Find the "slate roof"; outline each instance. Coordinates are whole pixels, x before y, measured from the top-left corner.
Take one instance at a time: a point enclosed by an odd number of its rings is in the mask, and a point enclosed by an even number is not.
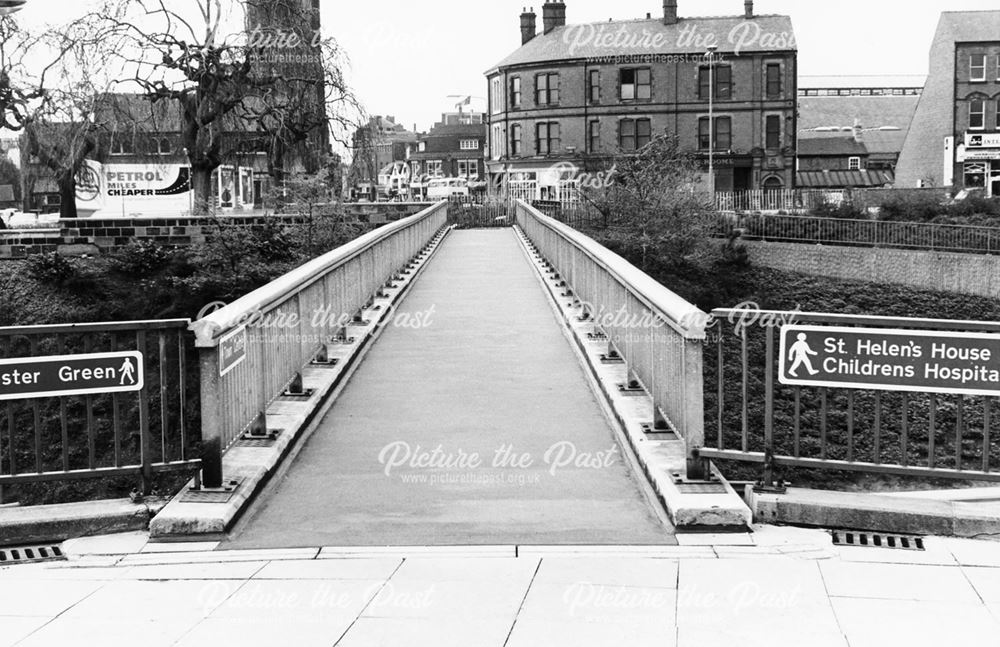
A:
[[[898,96],[798,97],[800,141],[806,138],[828,136],[832,133],[810,132],[814,128],[835,127],[851,127],[857,122],[864,128],[894,127],[900,129],[893,131],[866,131],[861,136],[870,153],[899,153],[902,149],[920,97],[913,95]]]
[[[776,15],[759,15],[749,21],[741,16],[681,18],[675,25],[664,25],[661,18],[612,21],[561,26],[546,34],[540,33],[497,64],[490,70],[529,63],[561,61],[619,55],[680,54],[704,54],[706,49],[702,41],[692,35],[704,37],[714,34],[718,43],[718,53],[733,55],[742,42],[741,53],[797,51],[791,17]],[[602,40],[601,34],[606,34],[603,39],[611,42],[610,46]],[[625,43],[618,47],[614,42]]]
[[[894,180],[893,173],[889,171],[859,170],[832,170],[828,171],[801,171],[797,173],[797,188],[839,188],[843,187],[854,188],[880,187],[892,184]]]
[[[829,137],[804,137],[799,139],[797,152],[799,156],[862,156],[867,155],[868,151],[864,144],[856,141],[853,136],[840,136]]]

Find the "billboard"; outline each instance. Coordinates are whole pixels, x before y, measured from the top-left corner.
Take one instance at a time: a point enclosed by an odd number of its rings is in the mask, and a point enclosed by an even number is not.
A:
[[[88,159],[77,177],[77,205],[79,212],[101,216],[121,216],[150,214],[159,212],[188,213],[191,208],[191,169],[188,165],[157,163],[135,164],[103,164]]]

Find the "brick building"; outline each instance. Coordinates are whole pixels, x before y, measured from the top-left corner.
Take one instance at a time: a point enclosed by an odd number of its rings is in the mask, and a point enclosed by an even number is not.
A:
[[[484,152],[486,145],[486,125],[482,123],[456,124],[447,124],[443,116],[442,122],[437,123],[429,132],[419,137],[415,150],[409,157],[411,174],[414,179],[422,176],[463,178],[472,181],[481,181],[484,176]]]
[[[902,151],[896,174],[896,187],[952,187],[956,189],[978,189],[991,196],[1000,196],[1000,11],[942,12],[930,53],[930,73]]]
[[[636,151],[663,131],[678,135],[683,148],[698,153],[707,178],[710,145],[714,152],[717,191],[792,188],[795,181],[797,49],[790,17],[754,14],[753,1],[745,2],[742,16],[687,18],[678,15],[677,0],[665,0],[662,17],[568,26],[565,2],[548,0],[543,7],[543,32],[536,35],[536,15],[532,10],[521,15],[522,46],[487,72],[489,125],[487,172],[492,189],[526,197],[554,198],[572,179],[566,168],[592,172],[609,168],[614,155]],[[710,98],[714,104],[714,142],[710,142]],[[706,45],[718,46],[710,59]]]

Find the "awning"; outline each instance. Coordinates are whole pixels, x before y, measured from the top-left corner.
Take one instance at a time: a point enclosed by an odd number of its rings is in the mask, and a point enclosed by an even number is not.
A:
[[[894,183],[894,175],[892,171],[877,170],[830,170],[826,171],[803,171],[797,173],[797,188],[853,188],[880,187]]]

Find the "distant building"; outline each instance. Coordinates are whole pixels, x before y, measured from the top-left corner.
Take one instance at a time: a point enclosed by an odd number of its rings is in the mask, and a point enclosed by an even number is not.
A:
[[[980,189],[987,195],[1000,196],[1000,11],[943,12],[930,51],[930,73],[916,109],[896,170],[896,187],[951,187],[955,189]]]
[[[487,127],[483,122],[454,125],[447,123],[449,115],[445,114],[440,121],[426,134],[419,137],[415,150],[409,156],[410,174],[414,180],[414,192],[420,192],[419,180],[428,177],[451,177],[465,179],[474,185],[485,182],[485,163],[484,152],[486,147]]]
[[[894,171],[920,96],[925,78],[921,76],[850,76],[800,77],[798,95],[799,115],[798,162],[797,185],[802,188],[859,188],[891,184],[894,180]]]
[[[709,150],[714,151],[715,189],[721,191],[793,188],[795,181],[797,48],[790,17],[755,14],[753,1],[743,2],[744,13],[738,16],[686,18],[679,15],[677,0],[665,0],[663,16],[567,26],[565,2],[548,0],[543,6],[543,32],[536,34],[536,14],[529,10],[521,15],[522,46],[488,71],[489,146],[486,171],[493,190],[523,197],[555,197],[575,182],[573,168],[590,173],[606,169],[617,154],[636,152],[661,132],[677,135],[683,148],[698,155],[708,188]],[[720,45],[711,60],[704,44],[710,36]],[[714,124],[710,124],[710,98],[713,104]]]
[[[348,177],[349,192],[354,199],[363,197],[372,200],[378,198],[380,185],[379,178],[380,174],[384,178],[396,172],[397,163],[402,163],[404,167],[410,152],[416,144],[418,134],[397,123],[394,116],[373,116],[368,123],[358,128],[352,136],[352,161]],[[385,195],[390,186],[382,183],[382,191]]]

